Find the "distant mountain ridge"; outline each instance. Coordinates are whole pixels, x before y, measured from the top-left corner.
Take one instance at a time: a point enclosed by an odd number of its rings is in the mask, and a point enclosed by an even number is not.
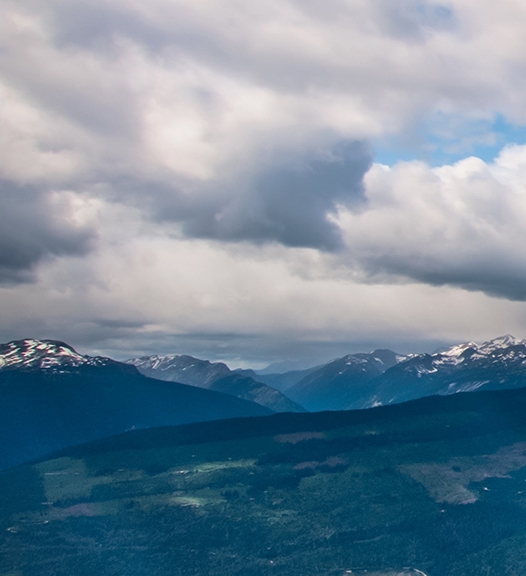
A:
[[[370,397],[369,405],[365,404],[359,407],[400,402],[430,395],[446,395],[477,390],[494,390],[526,387],[526,340],[519,340],[510,335],[505,335],[479,344],[468,342],[454,346],[434,354],[422,354],[416,355],[394,366],[369,383],[367,393]]]
[[[0,469],[11,467],[59,449],[133,429],[172,425],[224,418],[257,416],[272,414],[271,410],[257,404],[215,391],[145,377],[133,366],[102,357],[82,356],[65,343],[48,340],[25,339],[0,345],[0,399]]]
[[[358,409],[403,402],[431,395],[446,395],[477,390],[499,390],[526,386],[526,340],[520,340],[508,334],[479,344],[468,342],[458,344],[432,354],[399,355],[389,350],[378,350],[371,353],[351,354],[328,363],[304,377],[286,390],[287,395],[311,411]]]
[[[231,371],[225,363],[198,359],[187,355],[180,355],[160,356],[156,355],[130,359],[125,362],[135,367],[143,374],[148,377],[171,382],[175,381],[185,384],[226,393],[247,400],[254,402],[278,412],[301,412],[305,411],[301,405],[295,402],[276,389],[253,377],[251,371]]]
[[[273,411],[305,411],[302,407],[289,399],[278,391],[248,377],[232,371],[223,363],[213,363],[188,356],[151,356],[120,363],[108,357],[81,355],[71,346],[63,342],[52,340],[23,339],[0,345],[0,370],[13,370],[26,371],[43,370],[49,373],[58,374],[90,367],[112,367],[125,373],[143,375],[150,378],[183,384],[228,394],[266,407]]]
[[[340,410],[350,408],[362,394],[366,384],[398,363],[409,358],[386,349],[380,349],[370,353],[350,354],[330,362],[304,377],[291,387],[287,389],[287,394],[294,400],[302,404],[310,411],[329,410]]]
[[[137,357],[122,364],[109,358],[84,356],[77,353],[71,346],[59,341],[27,339],[0,345],[0,372],[42,370],[54,374],[103,367],[130,374],[141,374],[160,380],[180,383],[228,394],[257,403],[274,411],[302,411],[303,407],[310,411],[358,409],[402,402],[430,395],[447,395],[465,391],[506,389],[526,386],[526,341],[506,335],[482,343],[466,342],[429,354],[400,355],[390,350],[378,350],[368,353],[349,354],[319,367],[282,374],[260,374],[250,370],[232,370],[224,363],[198,359],[187,355]]]
[[[225,363],[198,359],[188,355],[168,355],[164,356],[154,355],[130,359],[125,361],[126,363],[134,366],[144,375],[167,381],[175,381],[191,385],[205,388],[211,385],[214,381],[231,374],[231,371]]]
[[[269,371],[262,372],[249,369],[236,369],[234,372],[249,376],[256,380],[274,388],[286,394],[288,389],[289,389],[310,374],[320,369],[323,365],[318,365],[310,368],[298,370],[296,369],[281,373],[277,373]]]

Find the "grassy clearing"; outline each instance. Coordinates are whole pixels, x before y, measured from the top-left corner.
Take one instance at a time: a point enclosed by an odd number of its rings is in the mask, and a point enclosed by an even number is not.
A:
[[[444,463],[433,463],[402,465],[399,469],[424,485],[434,499],[438,502],[445,502],[451,504],[468,504],[476,502],[478,498],[477,494],[467,488],[472,483],[478,483],[490,478],[505,478],[513,471],[518,470],[526,466],[526,442],[520,442],[509,446],[502,447],[493,454],[484,455],[471,458],[453,458]]]

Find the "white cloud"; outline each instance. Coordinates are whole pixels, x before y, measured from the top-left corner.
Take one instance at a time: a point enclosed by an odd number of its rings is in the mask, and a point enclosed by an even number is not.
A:
[[[361,267],[365,275],[378,281],[401,281],[409,279],[436,285],[448,284],[507,298],[526,300],[526,260],[523,249],[526,239],[524,224],[526,217],[526,183],[523,177],[526,159],[526,146],[513,146],[505,149],[495,162],[489,165],[472,156],[453,165],[433,169],[421,162],[401,163],[392,168],[376,165],[366,176],[366,194],[369,200],[368,208],[358,214],[342,208],[338,221],[344,230],[348,249],[347,258]]]
[[[258,162],[267,149],[318,147],[321,132],[333,132],[332,141],[344,138],[361,139],[409,130],[425,116],[438,111],[487,119],[497,112],[518,120],[526,118],[523,100],[524,14],[512,1],[497,11],[491,3],[456,0],[444,6],[411,0],[325,3],[313,2],[200,1],[104,2],[26,2],[4,2],[0,70],[6,84],[19,92],[21,98],[57,121],[71,124],[96,141],[77,139],[74,152],[84,154],[95,170],[114,162],[113,170],[127,174],[169,172],[165,174],[209,179]],[[62,131],[65,144],[71,147],[69,130]],[[42,137],[36,129],[35,147]]]

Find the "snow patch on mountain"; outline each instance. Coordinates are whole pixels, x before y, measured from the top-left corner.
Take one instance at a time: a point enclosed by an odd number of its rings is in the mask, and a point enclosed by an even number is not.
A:
[[[474,391],[487,384],[490,383],[490,380],[484,380],[482,381],[473,381],[466,384],[458,384],[457,382],[453,382],[449,384],[447,389],[444,393],[444,395],[454,394],[462,392],[469,392]]]
[[[76,352],[74,348],[63,342],[51,340],[26,339],[13,341],[0,345],[0,370],[13,369],[41,369],[55,371],[62,371],[62,369],[84,366],[104,366],[115,362],[107,358],[85,356]]]
[[[479,344],[470,341],[465,343],[453,346],[432,356],[434,364],[438,366],[445,364],[455,366],[465,362],[492,358],[500,362],[520,358],[526,359],[526,340],[520,340],[508,334]]]

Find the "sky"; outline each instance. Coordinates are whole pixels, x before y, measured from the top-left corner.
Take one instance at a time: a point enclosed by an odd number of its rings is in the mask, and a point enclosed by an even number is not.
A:
[[[452,0],[445,3],[417,0],[2,0],[0,7],[0,342],[29,337],[64,340],[84,353],[109,355],[119,359],[148,354],[187,354],[254,368],[292,358],[308,366],[351,352],[388,347],[400,352],[429,351],[445,344],[469,340],[481,341],[507,333],[526,338],[526,5],[520,0]]]

